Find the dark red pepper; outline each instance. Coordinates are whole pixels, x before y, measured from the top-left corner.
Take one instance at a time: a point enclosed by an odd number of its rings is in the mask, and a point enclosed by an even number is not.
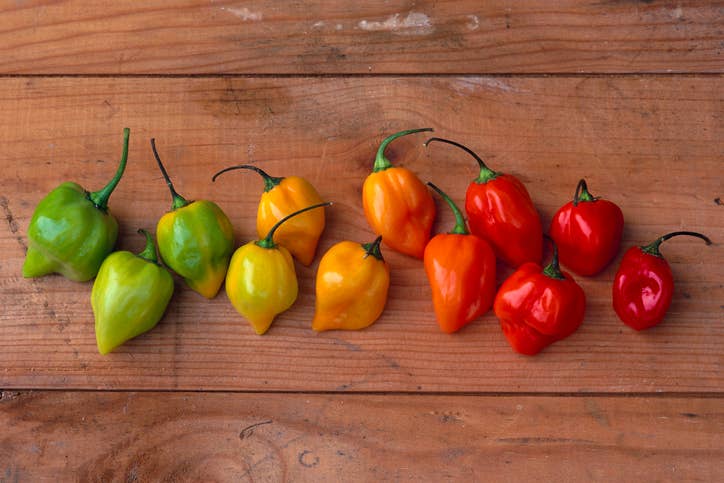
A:
[[[440,138],[431,138],[425,142],[426,147],[430,142],[437,141],[453,145],[467,152],[479,163],[480,175],[469,184],[466,194],[465,208],[471,232],[489,242],[492,246],[497,256],[510,266],[517,267],[526,262],[540,263],[542,256],[542,227],[539,215],[526,188],[515,176],[499,173],[489,169],[478,155],[465,146],[456,142]]]
[[[559,247],[560,263],[579,275],[592,276],[602,271],[618,253],[623,231],[624,220],[622,210],[613,202],[592,196],[588,191],[585,180],[581,179],[578,184],[572,201],[560,208],[555,214],[551,222],[550,235]]]
[[[693,236],[703,239],[708,246],[712,241],[707,237],[699,233],[686,231],[679,231],[670,233],[659,238],[650,244],[642,247],[636,246],[629,248],[624,255],[614,280],[612,297],[614,309],[621,320],[627,325],[637,330],[643,330],[659,324],[663,319],[672,301],[674,286],[672,273],[668,262],[664,259],[659,250],[661,243],[675,236],[684,235]]]

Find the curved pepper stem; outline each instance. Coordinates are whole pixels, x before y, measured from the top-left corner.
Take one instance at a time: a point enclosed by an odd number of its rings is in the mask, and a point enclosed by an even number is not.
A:
[[[156,160],[163,176],[170,191],[172,198],[172,211],[190,204],[187,200],[177,193],[163,164],[162,163],[157,151],[155,144],[155,138],[152,138],[150,141],[153,153]]]
[[[129,142],[130,132],[130,128],[124,128],[123,133],[124,144],[120,163],[114,176],[106,186],[100,190],[95,192],[89,193],[88,197],[94,204],[97,208],[104,212],[107,212],[109,198],[119,182],[124,172],[127,162]]]
[[[653,242],[648,245],[640,247],[642,251],[653,256],[662,257],[662,256],[659,250],[660,245],[665,241],[673,237],[682,235],[691,236],[695,237],[700,238],[706,242],[706,245],[711,245],[712,241],[706,236],[702,234],[696,232],[686,231],[677,231],[666,234],[660,237]]]
[[[565,279],[560,269],[558,253],[557,245],[553,239],[547,235],[544,235],[544,237],[551,242],[553,249],[553,254],[551,262],[543,269],[543,273],[547,276],[554,279]]]
[[[380,248],[380,244],[382,240],[382,236],[380,234],[374,241],[370,243],[366,243],[361,245],[365,252],[364,259],[371,255],[377,259],[377,260],[384,261]]]
[[[498,177],[500,174],[490,169],[476,153],[469,148],[457,142],[451,140],[434,137],[427,140],[424,144],[426,148],[430,142],[435,142],[435,141],[449,144],[457,147],[463,150],[472,156],[478,163],[480,171],[478,176],[474,181],[475,183],[484,184]]]
[[[255,242],[259,247],[264,248],[270,249],[275,247],[276,245],[273,241],[273,236],[277,229],[285,222],[289,219],[310,210],[333,205],[332,202],[325,202],[309,206],[297,211],[286,216],[277,222],[269,231],[265,238]]]
[[[446,202],[452,210],[455,217],[456,223],[450,234],[461,234],[465,235],[470,234],[466,227],[465,219],[460,210],[455,204],[450,197],[434,184],[428,181],[427,185],[437,192]]]
[[[143,251],[137,254],[139,257],[144,259],[154,264],[158,264],[158,261],[154,241],[150,233],[146,230],[141,228],[137,230],[137,233],[144,235],[146,239],[146,245]]]
[[[400,137],[415,133],[424,132],[432,132],[433,128],[420,128],[416,129],[406,130],[395,133],[383,140],[378,149],[373,167],[373,173],[385,170],[393,166],[391,162],[385,157],[384,152],[388,145],[394,140]]]
[[[212,182],[215,182],[216,178],[220,175],[226,172],[238,169],[247,169],[252,170],[258,173],[263,179],[265,187],[263,191],[267,192],[271,190],[276,186],[280,184],[284,179],[284,177],[273,177],[271,176],[263,170],[255,166],[251,165],[238,165],[225,168],[215,174],[212,178]]]
[[[588,202],[589,201],[596,201],[597,198],[590,194],[588,190],[587,185],[585,179],[581,179],[578,184],[573,198],[573,206],[577,206],[580,201]]]

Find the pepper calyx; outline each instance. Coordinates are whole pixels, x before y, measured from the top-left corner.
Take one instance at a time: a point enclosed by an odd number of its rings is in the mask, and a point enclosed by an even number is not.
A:
[[[428,181],[427,185],[437,192],[446,202],[452,210],[456,220],[455,225],[449,234],[455,234],[468,235],[469,231],[467,229],[465,220],[463,215],[459,208],[455,204],[450,197],[434,184]]]
[[[478,184],[484,184],[495,179],[502,174],[494,171],[488,167],[482,159],[476,153],[466,146],[457,142],[442,138],[434,137],[427,140],[424,144],[426,148],[430,142],[440,142],[452,145],[457,147],[468,153],[470,155],[477,161],[480,171],[478,177],[472,181]]]
[[[119,182],[124,172],[127,163],[129,142],[130,132],[130,128],[124,128],[123,133],[123,149],[120,163],[114,176],[105,187],[100,190],[93,192],[86,192],[86,196],[94,205],[98,209],[105,213],[108,211],[108,200]]]
[[[263,170],[253,165],[237,165],[235,166],[227,167],[214,174],[212,178],[212,182],[215,182],[216,178],[220,175],[226,172],[238,169],[247,169],[252,170],[256,172],[263,178],[264,184],[264,192],[270,191],[275,187],[281,183],[285,178],[283,177],[275,177],[271,176]]]
[[[150,233],[146,230],[141,228],[137,230],[137,233],[144,235],[146,239],[146,243],[145,247],[143,251],[137,254],[137,256],[149,262],[159,265],[155,246],[154,241]]]
[[[557,246],[553,239],[547,235],[543,236],[550,241],[552,245],[553,249],[553,255],[550,263],[543,269],[543,273],[550,278],[560,280],[564,280],[565,278],[560,269],[559,261],[558,252]]]
[[[172,211],[190,204],[184,197],[177,193],[163,164],[162,163],[157,151],[155,144],[155,138],[152,138],[150,141],[153,153],[159,167],[166,183],[169,188],[172,198]]]
[[[273,240],[274,233],[281,225],[289,219],[310,210],[333,205],[332,201],[317,204],[308,206],[284,217],[272,226],[268,233],[263,239],[257,240],[254,243],[261,248],[270,249],[277,247]]]
[[[642,246],[640,248],[644,253],[661,258],[663,257],[659,249],[661,244],[665,241],[673,237],[683,235],[697,237],[705,241],[706,245],[711,245],[712,241],[706,236],[697,232],[685,231],[677,231],[669,233],[658,238],[648,245]]]
[[[378,260],[384,261],[380,248],[380,244],[382,240],[382,235],[379,235],[374,241],[369,243],[361,244],[362,248],[365,250],[365,254],[363,258],[366,258],[371,255]]]
[[[420,128],[418,129],[404,130],[391,135],[382,141],[378,149],[373,167],[373,173],[385,170],[392,167],[391,162],[385,157],[384,152],[388,145],[394,140],[400,137],[415,133],[424,132],[432,132],[434,128]]]
[[[578,184],[573,198],[573,206],[577,206],[579,202],[592,202],[597,200],[598,198],[593,196],[588,190],[587,185],[585,179],[581,179]]]

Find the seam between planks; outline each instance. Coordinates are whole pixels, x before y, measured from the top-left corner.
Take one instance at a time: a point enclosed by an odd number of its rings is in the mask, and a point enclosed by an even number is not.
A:
[[[0,73],[0,79],[25,78],[56,78],[101,79],[109,78],[152,79],[167,78],[171,79],[244,78],[287,78],[291,79],[318,78],[441,78],[468,77],[511,78],[529,78],[533,79],[556,78],[687,78],[699,78],[703,77],[716,78],[724,78],[724,73],[706,72],[673,72],[643,73],[631,72],[609,73],[488,73],[463,72],[455,72],[451,73],[337,73],[293,74],[251,73],[220,73],[174,74],[79,74],[63,73],[41,74],[16,74]]]

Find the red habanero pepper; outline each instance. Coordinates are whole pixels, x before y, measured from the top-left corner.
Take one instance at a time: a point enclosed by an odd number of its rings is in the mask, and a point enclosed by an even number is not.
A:
[[[592,276],[602,271],[618,253],[623,231],[624,220],[622,210],[613,202],[592,196],[588,191],[585,180],[581,179],[578,184],[572,201],[560,208],[553,217],[550,228],[550,235],[558,246],[561,263],[577,274],[584,276]]]
[[[456,146],[471,155],[479,163],[480,175],[469,184],[466,194],[465,209],[467,214],[471,233],[487,240],[493,247],[497,256],[510,266],[517,267],[526,262],[540,263],[542,256],[542,227],[539,215],[526,188],[515,176],[496,172],[487,167],[478,155],[462,144],[441,138],[432,138],[426,141],[425,146],[434,141],[442,142]]]
[[[672,273],[668,262],[664,259],[659,250],[661,243],[675,236],[686,235],[701,238],[709,245],[713,242],[707,237],[697,232],[680,231],[667,234],[657,239],[650,244],[642,247],[636,246],[629,248],[624,255],[614,279],[612,299],[614,309],[620,319],[627,325],[636,330],[642,330],[655,326],[663,320],[672,300],[674,286]]]
[[[494,312],[500,321],[501,327],[510,345],[516,352],[527,355],[535,355],[547,346],[574,333],[582,323],[585,312],[585,295],[581,287],[573,280],[569,274],[559,269],[557,246],[553,243],[553,257],[551,262],[545,269],[536,263],[525,263],[504,282],[498,291],[494,304]]]
[[[432,298],[437,321],[442,331],[448,333],[455,332],[490,309],[495,294],[496,264],[493,250],[485,240],[469,233],[466,227],[462,213],[450,198],[432,183],[428,183],[447,203],[455,214],[456,223],[451,233],[435,235],[427,245],[424,252],[424,266],[432,291]]]

